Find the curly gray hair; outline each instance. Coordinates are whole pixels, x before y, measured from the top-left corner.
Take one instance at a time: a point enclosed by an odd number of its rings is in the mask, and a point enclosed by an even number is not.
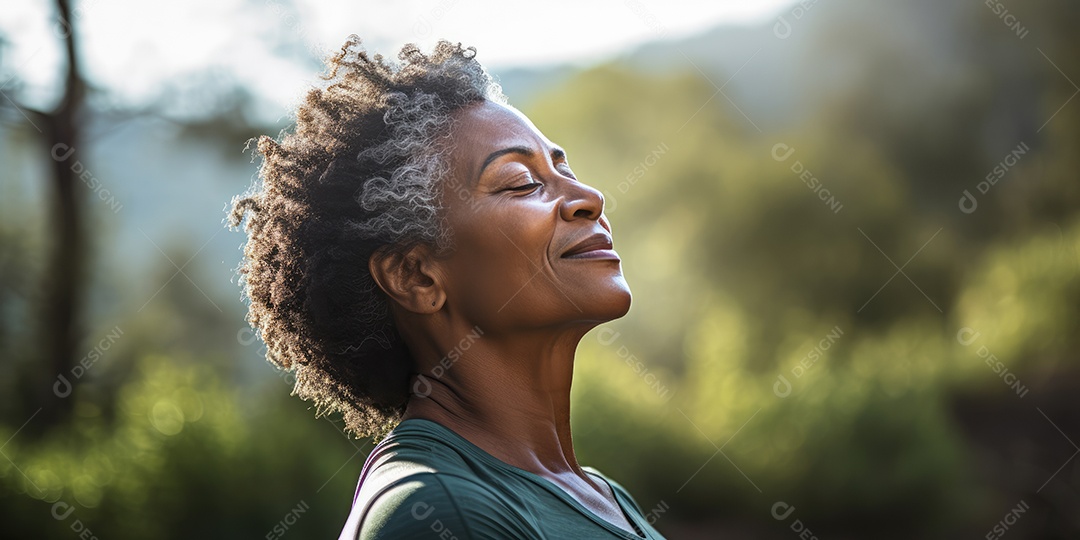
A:
[[[262,158],[259,180],[247,193],[234,199],[228,222],[234,228],[243,223],[248,235],[239,272],[249,306],[247,319],[267,346],[267,359],[279,367],[297,373],[293,393],[316,404],[318,415],[341,411],[347,429],[358,436],[381,435],[397,424],[408,397],[408,377],[415,364],[393,324],[387,299],[368,271],[368,259],[379,248],[402,250],[421,242],[443,250],[452,248],[452,231],[446,225],[442,200],[449,177],[446,140],[455,110],[484,100],[507,103],[500,87],[475,59],[475,49],[440,41],[429,56],[410,43],[397,55],[401,63],[386,63],[381,55],[368,56],[357,36],[352,36],[330,60],[325,87],[312,89],[297,110],[295,130],[277,141],[264,135],[258,139],[257,152]]]

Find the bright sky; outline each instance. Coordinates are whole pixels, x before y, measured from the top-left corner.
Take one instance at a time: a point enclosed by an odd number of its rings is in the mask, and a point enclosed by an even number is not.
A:
[[[796,0],[718,0],[682,3],[672,0],[553,0],[521,5],[495,0],[468,0],[359,2],[355,0],[196,0],[168,1],[74,0],[74,21],[80,34],[85,72],[93,83],[105,87],[118,98],[137,103],[160,94],[164,84],[184,84],[194,74],[210,70],[251,83],[267,99],[288,108],[316,78],[318,66],[304,63],[295,51],[290,59],[287,44],[321,54],[338,48],[350,32],[362,36],[369,50],[393,55],[403,43],[414,42],[426,49],[440,36],[477,47],[479,59],[489,68],[569,62],[589,64],[646,41],[685,37],[719,24],[750,24],[770,19],[791,6]],[[54,100],[61,61],[60,32],[50,0],[11,1],[0,13],[0,34],[7,42],[0,57],[0,91],[8,90],[13,73],[26,84],[25,99],[32,104],[46,104]]]

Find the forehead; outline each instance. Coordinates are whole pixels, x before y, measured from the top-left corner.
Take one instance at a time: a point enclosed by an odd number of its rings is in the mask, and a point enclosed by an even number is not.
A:
[[[477,174],[484,159],[494,151],[515,146],[531,147],[544,155],[552,145],[527,117],[515,108],[489,101],[483,101],[463,108],[453,113],[454,123],[450,133],[451,146],[451,162],[458,172],[472,178]]]

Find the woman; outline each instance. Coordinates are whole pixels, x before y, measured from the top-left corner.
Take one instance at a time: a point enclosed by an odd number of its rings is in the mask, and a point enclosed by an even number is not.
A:
[[[245,219],[249,238],[241,271],[250,306],[248,319],[268,345],[268,358],[282,368],[296,370],[295,394],[314,401],[322,413],[339,411],[355,435],[383,437],[366,461],[342,538],[550,538],[659,538],[627,491],[597,471],[577,464],[572,443],[569,404],[574,355],[579,340],[596,325],[625,315],[632,299],[613,246],[601,193],[575,178],[564,151],[547,139],[524,115],[507,105],[500,89],[475,59],[475,50],[440,42],[430,56],[406,45],[395,64],[367,55],[354,35],[332,60],[326,88],[311,90],[297,112],[297,128],[278,142],[264,136],[259,141],[261,187],[234,203],[230,221],[235,227]]]

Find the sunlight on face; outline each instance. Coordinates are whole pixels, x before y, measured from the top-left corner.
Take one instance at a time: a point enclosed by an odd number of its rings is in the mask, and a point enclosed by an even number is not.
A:
[[[451,301],[471,311],[470,315],[484,328],[539,327],[580,323],[593,325],[620,317],[628,311],[632,297],[621,270],[621,262],[611,245],[611,228],[603,214],[604,200],[600,192],[575,178],[563,150],[549,141],[523,114],[509,107],[485,101],[457,112],[452,133],[451,174],[442,192],[449,223],[454,233],[455,249],[447,260],[452,276],[449,293]]]

